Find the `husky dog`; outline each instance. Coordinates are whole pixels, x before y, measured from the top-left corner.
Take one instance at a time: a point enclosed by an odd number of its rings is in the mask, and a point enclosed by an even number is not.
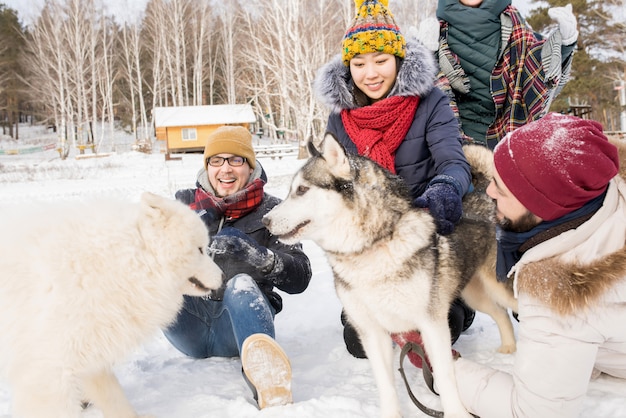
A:
[[[265,216],[264,222],[271,232],[288,244],[307,239],[315,242],[325,251],[334,274],[336,291],[351,322],[356,328],[372,367],[379,391],[382,417],[388,418],[401,416],[393,375],[393,350],[390,334],[417,330],[421,331],[426,351],[431,363],[446,417],[469,417],[459,398],[454,375],[450,333],[447,318],[449,308],[455,297],[461,294],[470,306],[489,314],[497,321],[502,337],[501,351],[513,351],[515,346],[512,324],[504,306],[515,308],[515,300],[505,286],[495,280],[495,228],[492,220],[494,203],[483,192],[490,180],[491,155],[489,150],[478,146],[468,146],[467,155],[483,160],[472,168],[481,170],[474,174],[476,191],[467,196],[464,203],[465,217],[450,236],[438,236],[433,218],[427,210],[414,208],[403,180],[384,169],[370,159],[356,155],[348,155],[332,135],[327,134],[318,150],[311,142],[307,146],[312,156],[295,175],[286,199]]]
[[[137,418],[112,371],[113,365],[144,341],[172,322],[183,303],[183,295],[203,296],[222,285],[223,273],[207,254],[208,232],[200,218],[183,203],[144,192],[140,203],[104,199],[87,202],[55,202],[2,211],[0,218],[0,308],[0,374],[8,378],[13,394],[13,418],[77,418],[82,416],[81,402],[88,401],[101,411],[104,418]]]

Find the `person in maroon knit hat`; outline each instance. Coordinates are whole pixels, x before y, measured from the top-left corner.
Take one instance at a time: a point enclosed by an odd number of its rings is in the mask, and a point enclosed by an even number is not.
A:
[[[481,417],[576,417],[580,415],[590,380],[604,373],[626,379],[626,184],[620,172],[618,148],[606,139],[599,122],[549,112],[545,117],[507,134],[494,150],[494,177],[486,192],[496,203],[498,251],[497,269],[498,279],[514,278],[519,320],[517,353],[510,373],[493,369],[460,357],[455,363],[457,383],[463,403],[469,411]]]

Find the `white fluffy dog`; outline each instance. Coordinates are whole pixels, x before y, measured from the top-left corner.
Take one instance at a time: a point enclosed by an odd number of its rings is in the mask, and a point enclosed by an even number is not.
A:
[[[183,294],[201,296],[221,286],[223,273],[205,252],[208,244],[208,233],[201,219],[183,203],[144,192],[139,203],[103,200],[84,203],[40,203],[38,207],[0,210],[0,371],[8,380],[13,391],[13,418],[72,418],[81,416],[81,402],[89,401],[102,411],[104,418],[133,418],[137,416],[125,396],[112,370],[112,366],[149,337],[173,321],[182,305]]]

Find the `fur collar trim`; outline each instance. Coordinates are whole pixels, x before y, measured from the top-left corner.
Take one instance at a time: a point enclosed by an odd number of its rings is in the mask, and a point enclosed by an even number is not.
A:
[[[592,307],[601,296],[608,290],[624,279],[626,275],[626,245],[618,251],[601,258],[590,264],[584,265],[561,262],[555,257],[528,264],[520,272],[518,278],[518,290],[544,302],[553,309],[556,313],[564,316],[573,314],[581,310],[586,310]]]
[[[564,262],[557,256],[524,265],[517,274],[517,291],[526,293],[546,304],[558,314],[565,316],[573,314],[581,310],[590,309],[605,293],[619,282],[625,280],[626,274],[626,245],[619,250],[584,265],[573,263]],[[626,146],[619,141],[611,140],[618,148],[620,159],[620,177],[626,181]]]
[[[413,96],[424,97],[433,89],[437,70],[433,54],[419,41],[415,39],[407,39],[406,54],[403,60],[394,86],[388,96]],[[353,109],[358,106],[354,103],[352,92],[353,86],[349,68],[342,64],[341,53],[337,55],[319,69],[313,84],[314,93],[319,100],[330,108],[332,112],[337,113],[344,109]]]

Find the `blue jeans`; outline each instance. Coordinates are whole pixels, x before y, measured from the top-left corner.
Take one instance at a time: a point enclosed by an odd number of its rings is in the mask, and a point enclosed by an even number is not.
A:
[[[163,331],[165,336],[176,349],[193,358],[222,357],[239,357],[243,343],[247,337],[255,333],[263,333],[275,338],[274,319],[275,311],[254,280],[248,274],[238,274],[228,281],[222,301],[216,301],[198,297],[184,296],[184,304],[175,321],[169,328]]]

